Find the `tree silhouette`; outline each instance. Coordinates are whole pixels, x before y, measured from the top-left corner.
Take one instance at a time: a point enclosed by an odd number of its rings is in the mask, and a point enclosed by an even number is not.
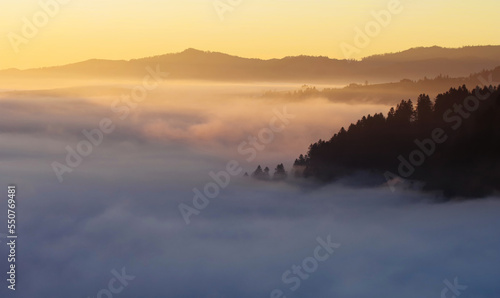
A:
[[[264,170],[264,179],[270,179],[270,169],[266,166]]]
[[[252,177],[256,179],[263,180],[269,180],[270,178],[269,172],[269,168],[267,166],[263,171],[260,165],[258,165],[257,169],[252,173]]]
[[[283,180],[287,178],[287,174],[286,172],[283,164],[278,164],[275,169],[274,172],[273,176],[273,180]],[[303,156],[302,157],[303,159]]]
[[[406,126],[410,124],[414,119],[415,112],[413,106],[411,99],[407,101],[403,100],[402,100],[400,104],[398,104],[394,114],[395,118],[395,121],[400,125],[404,125]]]
[[[264,173],[260,165],[258,165],[258,166],[254,172],[252,173],[252,177],[257,178],[262,177]]]
[[[431,122],[433,114],[433,104],[429,96],[424,94],[421,94],[418,98],[417,102],[416,113],[416,120],[420,125],[426,124]]]

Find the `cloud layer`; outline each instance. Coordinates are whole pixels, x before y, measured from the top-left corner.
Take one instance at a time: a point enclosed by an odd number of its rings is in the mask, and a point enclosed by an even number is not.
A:
[[[355,188],[356,180],[321,187],[297,182],[267,183],[236,177],[187,227],[177,208],[179,203],[192,201],[193,189],[211,181],[208,172],[222,170],[229,159],[237,159],[247,171],[260,163],[271,166],[283,161],[287,165],[313,141],[330,136],[335,130],[364,114],[387,110],[384,106],[353,106],[332,104],[320,99],[306,102],[290,103],[286,107],[297,116],[250,164],[236,152],[238,144],[267,125],[274,108],[282,108],[283,102],[267,102],[263,99],[187,87],[153,92],[150,99],[137,107],[126,120],[120,121],[108,108],[113,96],[97,98],[76,95],[59,99],[55,96],[5,96],[0,101],[0,108],[7,112],[0,121],[2,149],[0,155],[0,171],[3,189],[9,182],[18,184],[18,255],[18,289],[14,294],[1,287],[0,297],[96,297],[114,276],[111,271],[126,268],[126,273],[136,277],[115,297],[270,297],[271,290],[280,289],[288,297],[439,297],[447,279],[467,286],[464,297],[495,297],[500,290],[497,279],[500,273],[500,239],[498,233],[500,203],[497,198],[444,204],[432,203],[432,196],[408,190],[392,193],[386,187]],[[64,161],[66,145],[75,146],[83,137],[80,130],[95,128],[102,117],[115,118],[117,128],[60,184],[50,166],[51,161]],[[282,280],[283,273],[312,255],[319,237],[328,237],[341,246],[293,291]],[[6,258],[0,256],[0,266],[7,269]],[[0,254],[5,257],[8,249],[2,244]],[[1,212],[0,222],[6,222],[5,212]]]

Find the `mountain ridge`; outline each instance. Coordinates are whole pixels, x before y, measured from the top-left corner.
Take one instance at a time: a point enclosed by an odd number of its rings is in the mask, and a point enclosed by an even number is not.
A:
[[[269,59],[246,58],[219,52],[203,51],[192,48],[179,52],[127,60],[92,59],[63,65],[21,70],[15,69],[0,70],[0,76],[11,76],[88,77],[104,77],[109,76],[113,78],[138,77],[143,76],[145,67],[158,64],[162,70],[170,73],[172,79],[229,80],[238,80],[301,81],[305,80],[326,81],[360,82],[366,80],[380,82],[398,80],[402,78],[416,79],[427,76],[447,75],[452,76],[463,76],[500,65],[500,46],[489,45],[457,48],[427,47],[413,48],[400,52],[369,56],[359,60],[336,59],[325,56],[313,56],[303,55]]]

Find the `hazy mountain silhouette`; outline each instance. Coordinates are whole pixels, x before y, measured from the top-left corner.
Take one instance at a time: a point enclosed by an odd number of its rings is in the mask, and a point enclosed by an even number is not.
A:
[[[323,97],[335,102],[340,102],[357,104],[365,102],[369,103],[396,104],[403,98],[411,98],[416,94],[425,93],[433,97],[439,94],[442,90],[446,90],[451,87],[464,85],[469,88],[473,88],[478,85],[487,85],[491,84],[496,85],[500,80],[500,66],[492,70],[485,70],[478,73],[473,73],[468,76],[455,78],[441,75],[431,79],[427,78],[422,78],[418,80],[403,79],[398,82],[375,84],[351,84],[342,88],[329,88],[319,89],[313,86],[304,85],[301,89],[293,91],[268,91],[262,96],[267,97],[274,97],[292,100],[296,100]]]
[[[384,54],[370,56],[363,59],[365,61],[389,61],[394,62],[398,61],[400,62],[411,61],[426,60],[439,58],[458,59],[477,57],[494,60],[498,58],[498,46],[471,46],[459,48],[444,48],[436,46],[431,47],[418,47],[396,53]]]
[[[159,65],[162,71],[169,73],[171,79],[223,80],[234,81],[277,81],[302,82],[307,81],[348,83],[369,81],[373,83],[378,82],[397,81],[403,78],[414,80],[427,76],[432,77],[443,75],[455,77],[464,76],[500,65],[500,46],[476,46],[456,49],[450,49],[437,47],[425,48],[416,48],[401,52],[368,57],[359,61],[332,59],[327,57],[299,56],[265,60],[244,58],[216,52],[208,52],[192,49],[188,49],[183,52],[130,60],[104,60],[94,59],[67,65],[34,69],[22,70],[11,69],[0,71],[0,76],[17,77],[37,77],[41,76],[59,78],[103,77],[124,78],[142,77],[145,72],[145,67]]]

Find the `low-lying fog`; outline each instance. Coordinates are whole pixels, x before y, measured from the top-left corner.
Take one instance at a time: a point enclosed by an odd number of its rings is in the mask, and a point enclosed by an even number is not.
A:
[[[497,297],[500,287],[497,280],[500,273],[500,239],[498,235],[500,204],[497,198],[442,204],[433,203],[431,195],[402,190],[392,193],[387,187],[355,188],[356,181],[345,181],[322,187],[292,180],[276,183],[258,181],[243,177],[243,173],[253,171],[259,164],[273,169],[280,162],[289,170],[295,158],[320,138],[328,139],[336,132],[364,115],[388,111],[388,106],[333,103],[323,99],[289,102],[261,97],[270,85],[212,85],[187,82],[182,84],[166,83],[152,90],[134,95],[141,103],[128,99],[134,86],[118,85],[0,93],[0,143],[0,173],[5,194],[9,183],[17,184],[18,282],[14,297],[351,297],[453,297],[459,290],[463,297]],[[236,161],[242,169],[206,206],[190,217],[188,226],[179,210],[179,205],[193,206],[194,188],[200,189],[214,181],[209,173],[225,170],[229,161]],[[0,266],[6,270],[8,249],[1,237]],[[71,150],[90,153],[86,156],[66,158]],[[0,290],[0,297],[13,294],[3,286]],[[88,142],[83,130],[94,136],[94,144]],[[123,267],[127,276],[117,280],[116,275]],[[319,244],[329,238],[336,248]],[[6,212],[1,212],[0,223],[7,223]],[[104,128],[101,143],[95,130]]]

